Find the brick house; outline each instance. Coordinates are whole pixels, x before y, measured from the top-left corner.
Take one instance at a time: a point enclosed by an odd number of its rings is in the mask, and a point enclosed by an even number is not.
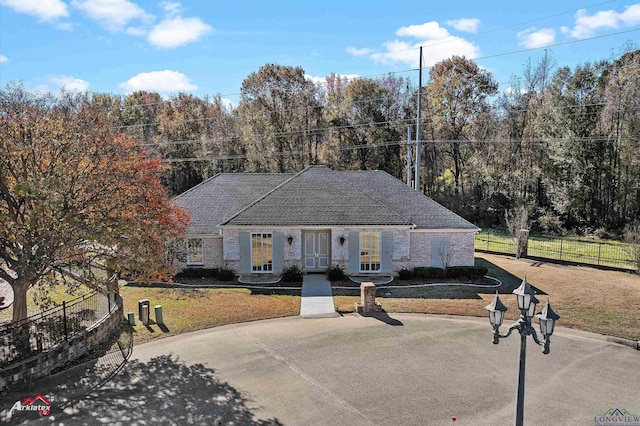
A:
[[[324,272],[330,265],[339,264],[350,274],[391,274],[400,269],[421,266],[471,266],[474,262],[474,236],[479,228],[383,171],[334,171],[324,166],[309,166],[297,174],[249,173],[218,174],[174,198],[174,203],[186,209],[192,216],[182,251],[175,257],[179,268],[203,268],[228,267],[241,274],[279,274],[287,266],[296,264],[306,272]]]

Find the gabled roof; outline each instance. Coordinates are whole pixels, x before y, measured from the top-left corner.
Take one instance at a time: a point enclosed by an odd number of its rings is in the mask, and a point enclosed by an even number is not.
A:
[[[191,220],[187,230],[188,234],[210,234],[217,233],[219,229],[217,225],[226,220],[292,176],[292,174],[268,173],[222,173],[214,176],[174,198],[173,202],[177,205],[186,209],[191,214]]]
[[[399,214],[387,204],[373,198],[353,185],[340,174],[324,166],[310,166],[292,177],[220,225],[268,225],[272,226],[335,225],[411,225],[410,221]]]
[[[412,189],[401,181],[383,171],[377,170],[373,171],[343,171],[338,173],[345,175],[347,180],[373,198],[392,206],[400,214],[416,225],[416,229],[460,229],[479,230],[479,228],[453,212],[421,193]]]
[[[219,174],[174,198],[174,202],[188,211],[192,217],[188,230],[188,234],[210,234],[219,232],[219,226],[356,226],[360,225],[385,226],[411,226],[420,229],[454,229],[479,230],[476,226],[383,171],[334,171],[324,166],[310,166],[296,174],[244,173]]]

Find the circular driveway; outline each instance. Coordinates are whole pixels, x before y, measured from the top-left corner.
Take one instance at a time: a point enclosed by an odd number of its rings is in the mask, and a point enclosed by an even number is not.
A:
[[[162,355],[173,355],[172,362],[212,370],[216,380],[241,395],[244,407],[258,424],[311,425],[510,425],[514,418],[519,346],[519,335],[514,335],[493,346],[488,320],[411,314],[392,314],[380,319],[350,315],[338,318],[306,319],[295,317],[220,327],[155,341],[134,348],[134,364],[143,365]],[[640,415],[640,351],[559,329],[552,338],[550,355],[543,355],[540,348],[528,339],[525,403],[525,424],[596,425],[595,420],[610,409],[625,409],[628,413]],[[210,395],[201,388],[207,384],[199,383],[196,390],[212,400],[230,397]],[[171,419],[172,411],[167,411],[167,419]]]

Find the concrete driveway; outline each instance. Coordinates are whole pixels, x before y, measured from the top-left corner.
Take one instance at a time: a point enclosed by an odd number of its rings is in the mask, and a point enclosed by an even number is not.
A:
[[[519,338],[515,335],[497,345],[492,344],[488,320],[409,314],[391,314],[380,319],[349,316],[337,318],[309,319],[294,317],[221,327],[168,338],[135,347],[133,357],[126,369],[104,388],[76,402],[57,418],[66,424],[104,422],[130,424],[228,424],[232,419],[235,424],[334,425],[506,425],[513,422],[517,378]],[[546,356],[528,339],[525,424],[554,425],[596,425],[595,420],[610,409],[623,409],[640,416],[640,351],[559,329],[552,339],[551,353]],[[55,400],[56,389],[44,389]]]

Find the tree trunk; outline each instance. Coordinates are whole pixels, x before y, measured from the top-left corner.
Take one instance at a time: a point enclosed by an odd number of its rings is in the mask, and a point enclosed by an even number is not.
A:
[[[12,322],[16,322],[27,318],[27,291],[30,285],[30,282],[24,279],[18,279],[12,284],[14,295],[13,309],[13,313]]]

